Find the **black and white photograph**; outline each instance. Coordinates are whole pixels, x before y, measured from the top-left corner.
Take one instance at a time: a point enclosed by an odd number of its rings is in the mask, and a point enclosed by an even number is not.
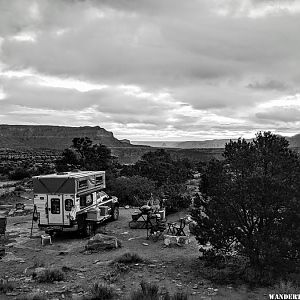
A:
[[[237,300],[300,299],[300,0],[0,0],[0,300]]]

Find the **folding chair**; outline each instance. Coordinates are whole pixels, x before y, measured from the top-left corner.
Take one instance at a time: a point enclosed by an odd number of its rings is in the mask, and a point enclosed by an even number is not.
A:
[[[180,218],[180,223],[175,225],[174,228],[176,237],[177,236],[186,236],[186,235],[184,231],[185,225],[186,227],[186,222],[184,218]]]
[[[168,227],[167,234],[175,235],[176,231],[175,230],[176,223],[174,222],[169,222],[167,223]]]

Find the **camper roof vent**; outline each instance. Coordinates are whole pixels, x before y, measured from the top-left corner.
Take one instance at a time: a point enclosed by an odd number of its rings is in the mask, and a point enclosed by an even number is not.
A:
[[[58,172],[55,174],[60,175],[67,175],[69,173],[65,172]]]

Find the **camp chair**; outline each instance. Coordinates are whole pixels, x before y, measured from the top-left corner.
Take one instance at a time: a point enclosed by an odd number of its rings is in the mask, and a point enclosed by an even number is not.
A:
[[[186,220],[184,218],[180,218],[180,222],[178,225],[177,222],[175,226],[174,224],[175,235],[178,236],[186,236],[185,232],[184,231],[185,225],[186,227]]]
[[[175,235],[176,231],[175,230],[176,222],[169,222],[167,223],[168,227],[167,234],[174,235]]]

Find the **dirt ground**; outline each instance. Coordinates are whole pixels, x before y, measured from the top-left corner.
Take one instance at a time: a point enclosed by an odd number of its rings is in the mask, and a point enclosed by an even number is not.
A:
[[[109,234],[118,238],[122,243],[122,247],[114,250],[89,253],[84,251],[88,239],[68,234],[54,237],[51,245],[42,246],[40,237],[43,232],[39,231],[35,223],[32,238],[30,238],[31,216],[8,217],[6,251],[6,255],[0,262],[0,278],[8,278],[14,281],[16,287],[14,291],[5,295],[0,293],[0,299],[14,299],[18,295],[22,295],[31,292],[46,292],[49,299],[79,299],[87,291],[94,281],[102,281],[113,268],[109,262],[115,258],[126,252],[136,252],[150,263],[131,265],[128,272],[122,273],[116,281],[111,283],[117,291],[120,299],[126,299],[134,289],[138,289],[140,282],[144,280],[158,284],[161,290],[167,289],[171,294],[180,291],[187,292],[191,299],[265,299],[269,297],[261,291],[247,291],[244,287],[237,290],[230,286],[217,286],[200,277],[199,270],[204,266],[198,258],[198,247],[194,237],[190,236],[190,243],[181,247],[177,246],[166,247],[162,239],[156,242],[146,239],[146,229],[130,229],[128,223],[134,210],[121,208],[119,220],[105,224],[102,228]],[[30,271],[39,264],[51,267],[63,267],[66,272],[66,281],[50,284],[42,284],[32,280]],[[187,213],[183,212],[168,216],[168,221],[176,221]],[[185,228],[187,235],[189,230]]]

